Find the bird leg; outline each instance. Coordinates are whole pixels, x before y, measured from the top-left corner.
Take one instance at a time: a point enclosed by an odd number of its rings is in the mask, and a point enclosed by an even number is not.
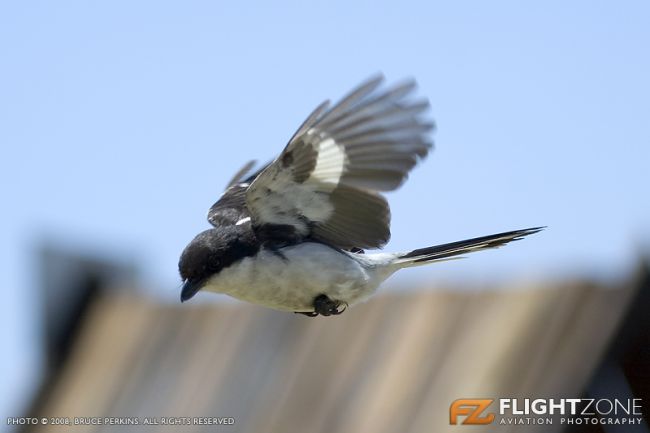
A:
[[[334,301],[330,299],[327,295],[321,294],[314,299],[314,312],[296,312],[305,315],[309,317],[315,317],[319,315],[326,316],[335,315],[339,315],[345,311],[348,305],[347,303],[340,301]],[[340,309],[341,305],[344,308]]]
[[[331,300],[326,294],[321,294],[315,298],[314,303],[314,312],[323,316],[338,315],[344,312],[347,307],[347,303]],[[339,308],[342,304],[344,306],[340,311]]]

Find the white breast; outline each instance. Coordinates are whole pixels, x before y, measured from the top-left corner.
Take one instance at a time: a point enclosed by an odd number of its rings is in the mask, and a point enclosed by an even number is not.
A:
[[[305,243],[283,248],[275,252],[264,248],[253,257],[247,257],[224,269],[209,280],[203,289],[210,291],[227,294],[239,299],[277,309],[289,311],[313,311],[313,302],[316,296],[324,293],[333,300],[343,301],[351,304],[369,296],[391,272],[387,273],[385,267],[368,264],[368,256],[364,257],[364,266],[350,255],[337,251],[320,243]]]

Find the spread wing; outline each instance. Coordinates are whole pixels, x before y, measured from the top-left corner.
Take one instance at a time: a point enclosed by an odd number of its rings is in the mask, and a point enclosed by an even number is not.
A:
[[[298,235],[324,241],[342,248],[377,248],[383,246],[390,237],[390,211],[387,202],[379,192],[395,190],[402,184],[419,159],[424,158],[431,147],[427,134],[433,126],[420,117],[428,107],[427,101],[414,101],[410,97],[415,88],[415,82],[409,81],[383,90],[379,90],[384,77],[378,76],[362,84],[330,109],[326,101],[312,113],[294,135],[280,155],[256,177],[246,192],[246,201],[254,226],[259,228],[266,225],[291,226]]]
[[[252,160],[244,165],[232,178],[227,185],[224,192],[217,202],[212,205],[208,212],[207,218],[209,223],[216,227],[223,225],[235,224],[250,216],[246,206],[246,191],[251,183],[269,164],[264,166],[253,173],[249,174],[257,162]]]
[[[237,171],[235,175],[231,179],[227,185],[226,190],[235,185],[239,183],[245,182],[245,178],[247,174],[249,174],[252,169],[256,164],[256,160],[249,161]]]

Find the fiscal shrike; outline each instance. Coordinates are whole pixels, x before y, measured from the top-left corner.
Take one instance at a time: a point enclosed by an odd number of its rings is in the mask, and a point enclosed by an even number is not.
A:
[[[397,190],[417,162],[426,157],[432,146],[428,136],[434,125],[422,118],[428,107],[428,101],[411,99],[416,83],[409,81],[381,90],[383,77],[377,76],[365,82],[331,107],[327,101],[318,106],[303,123],[276,159],[251,175],[254,163],[249,163],[235,175],[218,201],[210,208],[207,219],[213,227],[197,235],[182,252],[178,268],[183,282],[181,301],[187,301],[200,290],[224,293],[239,299],[271,308],[314,316],[338,315],[348,306],[368,298],[380,284],[399,269],[451,259],[466,253],[497,247],[539,231],[542,227],[512,231],[398,253],[380,253],[366,254],[364,250],[384,247],[390,237],[390,211],[387,201],[379,192]]]

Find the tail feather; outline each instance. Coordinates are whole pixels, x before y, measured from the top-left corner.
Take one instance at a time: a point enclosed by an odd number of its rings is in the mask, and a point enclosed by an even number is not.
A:
[[[481,237],[424,248],[414,250],[398,257],[397,263],[403,266],[415,266],[436,261],[450,260],[460,255],[481,250],[499,247],[513,241],[519,240],[526,236],[536,233],[544,229],[546,227],[537,227],[520,230],[512,231]]]

